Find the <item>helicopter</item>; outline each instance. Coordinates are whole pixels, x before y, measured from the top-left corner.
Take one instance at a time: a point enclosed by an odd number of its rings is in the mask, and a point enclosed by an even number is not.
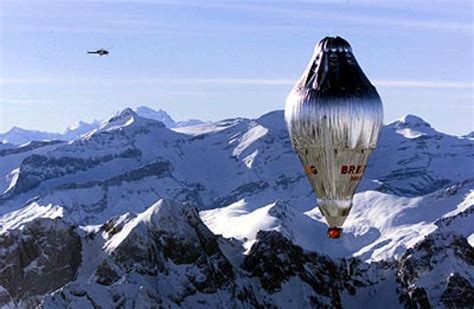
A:
[[[100,56],[108,55],[109,53],[109,51],[105,49],[97,49],[99,50],[91,51],[86,52],[89,54],[98,54]]]

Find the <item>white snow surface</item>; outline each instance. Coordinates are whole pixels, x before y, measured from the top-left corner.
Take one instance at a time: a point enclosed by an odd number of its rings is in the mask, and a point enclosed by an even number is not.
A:
[[[63,216],[67,221],[86,227],[99,225],[111,218],[131,212],[147,216],[143,212],[162,198],[191,203],[201,209],[201,217],[214,233],[242,240],[248,250],[259,230],[278,230],[306,249],[321,252],[334,257],[358,256],[367,262],[396,258],[439,227],[434,223],[440,218],[453,216],[473,206],[473,191],[474,140],[439,133],[419,117],[409,115],[385,126],[379,145],[369,161],[369,166],[354,198],[354,206],[344,226],[344,236],[338,240],[329,240],[326,235],[327,226],[316,205],[316,200],[290,143],[281,111],[273,112],[252,120],[240,118],[170,130],[160,122],[139,116],[132,109],[126,109],[93,131],[70,143],[38,148],[18,154],[0,157],[1,175],[8,178],[3,183],[3,189],[10,189],[0,197],[0,233],[37,217]],[[472,217],[468,217],[456,230],[472,240],[473,229]],[[21,163],[35,154],[40,156],[32,163]],[[131,228],[139,221],[138,217],[126,224]],[[115,246],[120,239],[116,237],[106,246]]]
[[[63,209],[59,206],[50,204],[46,205],[40,205],[35,202],[32,202],[25,207],[15,211],[10,212],[0,217],[0,235],[8,230],[15,229],[21,227],[25,223],[33,220],[39,218],[48,218],[55,219],[53,218],[63,217]]]

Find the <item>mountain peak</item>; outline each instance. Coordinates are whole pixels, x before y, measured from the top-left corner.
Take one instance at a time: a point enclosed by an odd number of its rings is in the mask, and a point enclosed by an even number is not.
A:
[[[105,123],[100,129],[100,131],[108,131],[112,130],[132,124],[137,116],[135,112],[131,109],[129,108],[125,108],[125,109],[118,113],[117,113],[106,122]]]
[[[50,140],[61,139],[61,135],[57,133],[52,133],[41,131],[24,129],[17,126],[13,126],[10,130],[5,133],[0,134],[0,140],[4,142],[20,145],[27,143],[31,141],[37,141]]]
[[[411,114],[407,114],[399,119],[397,122],[399,127],[408,127],[412,128],[421,127],[431,127],[431,125],[420,117]]]
[[[76,122],[66,128],[65,132],[70,132],[75,130],[81,127],[82,126],[89,124],[81,120],[80,120]]]
[[[148,233],[160,235],[160,242],[167,237],[164,235],[169,235],[174,239],[186,240],[188,250],[192,250],[195,246],[199,246],[200,239],[207,242],[216,237],[204,224],[201,220],[197,209],[188,204],[182,204],[166,199],[161,199],[141,213],[123,225],[119,232],[110,239],[106,245],[108,251],[110,252],[120,247],[127,246],[127,242],[142,238],[147,238]],[[189,239],[193,241],[188,243]],[[177,242],[172,245],[176,246]]]
[[[13,126],[8,132],[5,133],[22,133],[26,131],[27,131],[27,130],[17,126]]]
[[[107,121],[99,128],[98,132],[108,131],[112,131],[118,129],[131,126],[131,125],[136,126],[147,126],[151,125],[161,127],[165,126],[162,123],[152,120],[140,117],[135,111],[130,108],[126,108],[118,113]]]
[[[130,119],[139,117],[133,109],[126,107],[128,108],[123,109],[122,111],[118,112],[107,121],[108,123],[126,120],[130,120]]]
[[[136,114],[137,114],[142,117],[162,122],[165,126],[169,128],[173,128],[176,127],[176,123],[174,119],[165,111],[161,109],[157,111],[145,106],[139,106],[136,110]]]
[[[407,114],[399,119],[392,122],[387,125],[388,128],[391,128],[396,131],[396,133],[404,136],[404,137],[412,139],[428,135],[432,136],[435,135],[439,135],[439,133],[431,127],[431,125],[420,117],[411,114]]]
[[[286,130],[286,124],[284,120],[284,111],[282,110],[277,110],[265,114],[261,116],[257,119],[257,122],[268,128],[273,128],[278,127],[278,128]]]
[[[133,117],[138,115],[132,110],[133,109],[127,107],[128,108],[126,108],[120,112],[118,116],[123,117]]]
[[[147,112],[152,112],[156,111],[146,106],[142,106],[144,105],[137,107],[136,109],[137,113],[138,111]],[[161,110],[162,109],[158,110],[161,111]]]
[[[151,206],[145,211],[138,216],[138,220],[142,220],[154,223],[158,225],[171,225],[171,232],[177,228],[174,225],[181,221],[183,221],[186,216],[183,214],[190,212],[192,212],[194,208],[187,204],[183,204],[172,201],[168,199],[161,199]],[[198,216],[196,210],[194,215]]]
[[[74,140],[79,137],[83,135],[93,131],[101,126],[101,122],[96,119],[89,123],[83,121],[79,121],[75,123],[67,128],[66,129],[63,134],[64,139],[69,140]]]
[[[169,116],[169,115],[166,111],[161,108],[160,108],[157,110],[151,108],[143,105],[138,107],[134,110],[138,113],[146,112],[153,113],[160,113],[165,114]]]
[[[471,131],[471,132],[462,136],[462,137],[467,138],[472,138],[470,139],[474,138],[474,131]]]

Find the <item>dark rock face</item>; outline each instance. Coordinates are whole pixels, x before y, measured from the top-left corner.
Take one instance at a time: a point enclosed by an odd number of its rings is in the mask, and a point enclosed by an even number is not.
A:
[[[402,292],[399,299],[402,304],[403,304],[405,308],[413,309],[424,308],[431,308],[431,306],[425,289],[417,287],[414,287],[410,288],[409,292]]]
[[[448,280],[447,287],[445,291],[441,297],[441,302],[448,308],[466,308],[474,306],[474,287],[463,277],[458,273],[454,273]]]
[[[171,272],[169,263],[171,262],[175,265],[191,265],[198,270],[199,275],[193,274],[185,275],[186,279],[195,290],[204,293],[214,293],[225,285],[233,280],[235,276],[232,266],[223,254],[218,245],[218,238],[202,222],[196,209],[188,206],[184,207],[164,200],[161,205],[150,214],[150,225],[143,222],[137,223],[123,241],[112,251],[111,256],[100,265],[96,273],[96,282],[106,285],[110,285],[125,274],[136,272],[144,275],[155,276],[161,273]],[[177,230],[167,228],[169,224],[178,225]],[[179,218],[178,222],[174,221]]]
[[[469,281],[462,276],[469,276],[468,269],[474,267],[474,250],[463,236],[450,232],[437,231],[427,237],[404,254],[400,260],[397,277],[400,287],[400,302],[408,308],[428,308],[432,305],[436,305],[442,303],[449,307],[454,307],[467,301],[471,300],[470,305],[474,304],[472,300],[473,292],[473,288]],[[428,281],[429,286],[424,287],[420,286],[419,281],[423,282]],[[438,293],[442,288],[443,282],[448,282],[442,294]],[[467,271],[462,275],[455,271],[461,269]],[[466,295],[465,298],[459,296]],[[468,278],[472,281],[474,278]]]
[[[54,291],[75,278],[81,262],[81,239],[74,229],[67,225],[60,219],[49,219],[43,218],[34,220],[26,224],[22,228],[9,231],[4,234],[0,235],[0,286],[3,286],[8,293],[2,293],[3,305],[8,301],[8,295],[17,300]]]
[[[4,306],[5,305],[14,303],[14,301],[11,296],[10,294],[4,287],[0,286],[0,306]]]
[[[391,171],[388,175],[384,176],[381,180],[387,183],[377,188],[378,191],[391,193],[402,196],[415,196],[428,194],[449,186],[453,183],[447,179],[442,179],[429,173],[426,168],[403,168]],[[389,184],[392,182],[408,182],[413,179],[417,179],[418,178],[420,179],[420,183],[415,183],[409,189],[403,188],[393,187]]]
[[[4,149],[0,149],[0,157],[5,157],[9,155],[17,154],[26,152],[39,148],[52,145],[57,145],[65,142],[57,140],[53,141],[33,141],[23,146]]]
[[[259,278],[263,288],[271,292],[275,291],[281,288],[282,283],[286,281],[291,277],[301,274],[304,269],[304,265],[307,261],[306,257],[301,247],[295,245],[289,240],[276,231],[272,231],[268,232],[260,231],[257,236],[258,241],[251,249],[250,254],[244,259],[243,268],[251,273],[251,275]]]
[[[343,306],[341,299],[343,294],[357,297],[362,289],[371,289],[376,294],[381,292],[386,293],[386,282],[393,280],[397,284],[391,294],[398,295],[399,307],[412,308],[425,308],[438,307],[442,304],[449,308],[470,307],[473,303],[474,289],[471,283],[473,279],[468,270],[474,266],[474,251],[463,236],[450,232],[435,232],[411,249],[398,261],[367,264],[355,258],[338,260],[332,260],[325,256],[305,251],[276,231],[258,232],[257,240],[242,264],[242,268],[248,272],[250,276],[258,278],[262,287],[268,294],[280,293],[283,285],[296,277],[311,287],[311,306],[338,308]],[[462,274],[456,273],[456,269],[464,270]]]
[[[42,155],[32,155],[26,158],[22,163],[20,167],[20,173],[17,184],[14,189],[14,194],[22,193],[32,189],[39,185],[43,181],[87,170],[114,159],[123,158],[132,158],[141,156],[141,150],[130,148],[122,152],[117,154],[84,159],[85,158],[63,157],[59,158],[49,157]]]
[[[300,247],[294,244],[287,238],[278,232],[274,231],[260,231],[257,236],[258,241],[251,249],[249,254],[245,259],[242,266],[244,270],[248,271],[252,277],[257,277],[264,289],[270,293],[273,293],[279,290],[283,284],[293,277],[298,277],[310,286],[315,294],[312,298],[312,305],[317,306],[327,306],[335,308],[341,308],[341,301],[339,293],[340,281],[345,278],[337,271],[338,266],[329,258],[315,253],[307,253]]]

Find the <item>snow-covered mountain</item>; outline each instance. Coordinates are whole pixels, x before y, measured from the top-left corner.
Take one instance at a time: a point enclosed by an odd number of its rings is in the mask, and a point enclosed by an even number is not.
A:
[[[106,121],[94,120],[91,122],[78,121],[70,126],[62,133],[56,133],[41,131],[23,129],[18,127],[14,127],[5,133],[0,133],[0,143],[9,143],[19,145],[25,144],[34,141],[48,141],[55,140],[72,141],[83,135],[99,128]],[[171,128],[186,127],[204,124],[206,122],[196,119],[191,119],[180,121],[176,121],[167,113],[161,109],[157,111],[145,106],[140,106],[134,110],[139,116],[159,121],[165,124],[166,127]]]
[[[31,141],[56,140],[60,140],[62,137],[62,135],[58,133],[54,133],[42,131],[31,130],[23,129],[19,127],[13,127],[8,131],[4,133],[0,133],[0,140],[3,143],[8,143],[12,144],[21,145],[27,143]]]
[[[176,123],[169,114],[165,111],[161,109],[157,111],[148,107],[144,106],[141,106],[137,108],[136,107],[135,112],[140,116],[146,118],[151,119],[162,122],[166,127],[171,128],[176,127]]]
[[[163,123],[167,128],[171,128],[186,127],[204,124],[207,122],[197,119],[189,119],[181,121],[176,121],[165,111],[161,109],[157,110],[157,111],[148,107],[144,106],[139,107],[134,110],[139,116],[159,121]]]
[[[148,308],[157,306],[194,308],[227,307],[251,308],[255,307],[308,308],[316,307],[353,308],[363,307],[378,308],[385,306],[396,308],[452,307],[468,307],[473,303],[472,273],[474,251],[463,236],[454,232],[442,223],[438,230],[404,253],[399,260],[382,261],[368,264],[356,258],[333,259],[319,253],[306,251],[276,231],[259,231],[255,243],[246,255],[241,242],[213,234],[200,219],[196,208],[161,199],[142,213],[117,216],[100,226],[79,228],[68,224],[61,218],[38,218],[23,224],[21,228],[10,229],[0,237],[0,287],[0,299],[5,307],[32,307],[40,304],[46,308],[96,308],[101,307]]]
[[[62,254],[52,250],[46,253],[38,249],[18,266],[0,265],[0,304],[33,304],[41,301],[48,307],[121,306],[130,307],[154,304],[211,307],[248,307],[277,305],[281,307],[358,306],[380,307],[383,303],[399,307],[423,306],[427,302],[433,306],[473,303],[474,266],[472,247],[474,201],[474,141],[467,137],[450,136],[437,131],[422,119],[410,115],[385,126],[379,146],[370,159],[368,169],[355,197],[353,209],[344,227],[344,236],[338,240],[327,240],[324,220],[315,206],[316,200],[290,144],[282,111],[271,112],[257,119],[232,119],[169,130],[164,124],[127,108],[92,131],[69,143],[47,143],[29,147],[7,146],[0,148],[0,161],[3,193],[0,197],[0,255],[9,260],[24,253],[14,245],[27,236],[28,226],[43,226],[45,241],[56,242],[55,235],[68,226],[73,239],[81,238],[81,245],[72,250],[76,257],[64,260],[72,275],[64,273],[56,283],[38,288],[33,285],[42,275],[43,263],[56,258],[37,260],[42,256]],[[36,277],[23,287],[21,281],[12,287],[11,277],[20,272],[29,272]],[[79,267],[75,262],[78,255],[83,261]]]
[[[97,120],[95,120],[90,123],[82,121],[79,121],[68,127],[63,133],[61,138],[62,140],[71,141],[76,139],[83,135],[96,129],[101,126],[101,121]]]
[[[465,135],[462,136],[465,138],[467,138],[474,139],[474,131],[471,131],[471,132]]]
[[[94,122],[88,123],[80,121],[77,123],[70,126],[62,133],[56,133],[23,129],[18,127],[14,127],[8,131],[4,133],[0,133],[0,140],[4,143],[8,143],[17,145],[21,145],[37,141],[55,141],[53,140],[71,141],[76,139],[80,137],[80,136],[97,128],[100,126],[100,121],[95,120]]]

